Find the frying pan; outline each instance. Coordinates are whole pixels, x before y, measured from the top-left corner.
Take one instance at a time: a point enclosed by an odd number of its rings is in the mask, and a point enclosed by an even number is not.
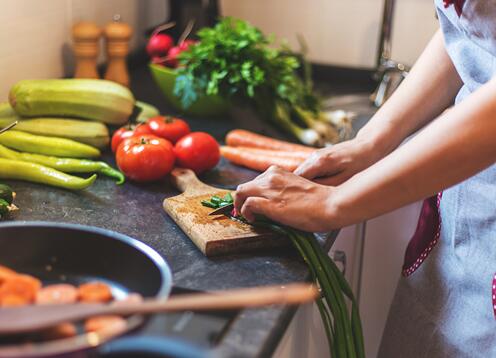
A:
[[[42,280],[43,284],[66,282],[75,285],[97,280],[105,282],[111,287],[113,295],[118,299],[124,297],[129,293],[138,293],[145,297],[169,297],[172,285],[172,276],[168,265],[158,253],[141,242],[121,234],[98,228],[72,224],[39,222],[0,223],[0,265],[4,265],[22,273],[30,274]],[[126,329],[111,334],[81,333],[75,337],[50,341],[31,342],[27,344],[21,344],[10,337],[0,339],[0,357],[19,357],[72,356],[83,353],[139,326],[143,321],[142,316],[132,316],[127,319]],[[147,346],[160,347],[163,357],[181,357],[181,343],[174,343],[171,351],[171,345],[156,339],[152,345],[149,340],[129,340],[133,337],[122,339],[122,345],[118,340],[110,343],[111,349],[102,350],[101,355],[112,354],[112,357],[126,356],[126,347],[132,342],[133,350],[141,342]],[[185,350],[191,353],[191,347],[184,346]]]

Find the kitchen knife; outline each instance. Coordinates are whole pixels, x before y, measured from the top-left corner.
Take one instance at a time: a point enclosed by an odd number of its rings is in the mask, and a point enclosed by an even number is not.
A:
[[[228,204],[213,211],[209,213],[209,216],[221,215],[230,216],[230,214],[234,208],[234,204]]]

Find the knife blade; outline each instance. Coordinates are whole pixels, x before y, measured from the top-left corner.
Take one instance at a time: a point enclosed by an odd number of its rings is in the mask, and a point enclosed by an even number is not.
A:
[[[224,215],[229,216],[229,215],[232,211],[234,208],[234,204],[228,204],[213,211],[209,213],[209,216],[222,215]]]

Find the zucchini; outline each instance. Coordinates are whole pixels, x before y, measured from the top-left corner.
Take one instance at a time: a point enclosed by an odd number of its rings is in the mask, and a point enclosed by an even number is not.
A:
[[[14,85],[9,92],[9,103],[18,115],[26,117],[72,117],[93,120],[109,124],[120,125],[125,124],[133,110],[135,100],[129,89],[112,81],[93,79],[39,79],[37,80],[23,80]]]
[[[4,118],[4,117],[12,119],[17,119],[18,117],[16,113],[12,108],[8,102],[3,102],[1,103],[0,104],[0,118]]]
[[[9,186],[4,184],[0,184],[0,199],[5,201],[9,205],[13,203],[14,195],[12,190]]]
[[[137,100],[135,104],[135,105],[141,109],[141,111],[138,115],[136,119],[137,122],[143,123],[147,121],[150,118],[157,116],[161,115],[160,114],[159,110],[154,106],[145,102]]]
[[[21,131],[37,135],[58,137],[70,139],[102,149],[106,148],[109,143],[109,131],[105,124],[99,122],[78,120],[74,119],[48,118],[24,119],[19,118],[15,129]],[[0,129],[6,126],[16,119],[15,117],[2,117],[0,114]]]

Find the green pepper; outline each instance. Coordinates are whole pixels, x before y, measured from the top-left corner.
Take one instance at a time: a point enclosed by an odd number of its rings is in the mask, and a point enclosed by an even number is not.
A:
[[[22,180],[54,186],[72,190],[80,190],[89,187],[96,179],[97,175],[95,174],[86,179],[69,175],[55,169],[34,163],[0,158],[0,179],[13,179]]]
[[[9,203],[3,199],[0,199],[0,218],[1,218],[9,212]]]
[[[104,162],[81,159],[61,158],[36,154],[18,152],[10,149],[0,144],[0,158],[36,163],[48,167],[53,168],[62,172],[71,173],[99,173],[108,176],[117,180],[117,184],[121,184],[124,183],[125,179],[124,175],[119,171],[113,168]]]
[[[99,157],[101,153],[98,149],[86,144],[80,143],[73,140],[63,138],[40,136],[27,133],[20,131],[11,130],[0,134],[0,143],[10,148],[25,152],[47,155],[74,158],[94,158]]]
[[[6,201],[9,205],[12,204],[14,197],[13,191],[12,190],[9,186],[4,184],[0,184],[0,199],[2,199]]]

